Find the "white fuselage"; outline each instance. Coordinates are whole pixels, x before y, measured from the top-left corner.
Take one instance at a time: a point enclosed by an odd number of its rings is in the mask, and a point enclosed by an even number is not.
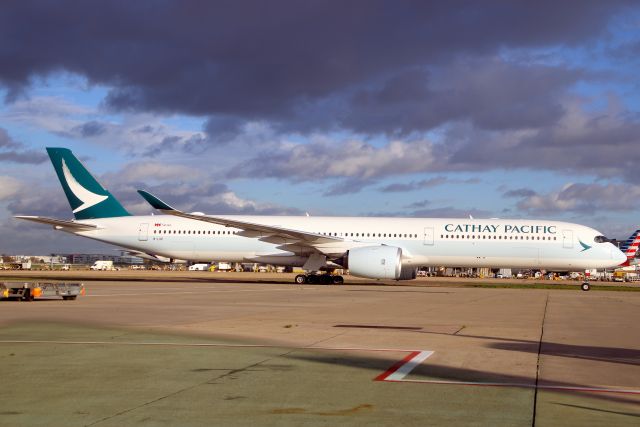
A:
[[[355,247],[385,245],[402,248],[402,265],[417,266],[494,267],[558,270],[572,270],[614,267],[625,261],[626,257],[610,242],[598,243],[593,239],[601,233],[588,227],[570,223],[540,220],[408,218],[345,217],[239,216],[227,216],[238,220],[333,236],[339,239],[323,246],[323,252],[337,258],[344,255],[346,251]],[[132,249],[169,258],[197,261],[260,262],[283,265],[302,266],[309,255],[290,247],[283,251],[279,246],[289,244],[285,239],[261,241],[259,236],[246,237],[240,234],[241,230],[170,215],[152,215],[108,218],[78,221],[98,225],[98,230],[78,231],[74,234]]]

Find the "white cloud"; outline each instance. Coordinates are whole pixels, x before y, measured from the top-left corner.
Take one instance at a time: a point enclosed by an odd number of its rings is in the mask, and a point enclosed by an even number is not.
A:
[[[108,115],[98,108],[79,105],[59,97],[40,96],[19,100],[6,106],[0,117],[5,120],[65,137],[80,140],[86,140],[109,147],[119,147],[134,155],[155,155],[168,148],[177,151],[194,146],[205,139],[204,133],[198,130],[184,129],[166,123],[172,117],[138,113],[130,113],[114,115]]]
[[[598,211],[626,211],[640,207],[640,185],[622,184],[611,183],[607,184],[600,184],[568,183],[559,190],[545,194],[532,194],[524,196],[517,204],[518,209],[529,212],[536,213],[574,212],[584,214],[592,214]]]
[[[23,187],[23,183],[15,178],[8,176],[0,176],[0,201],[9,199],[16,194],[21,191]]]

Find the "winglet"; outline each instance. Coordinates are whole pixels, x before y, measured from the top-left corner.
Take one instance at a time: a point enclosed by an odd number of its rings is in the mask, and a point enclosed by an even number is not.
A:
[[[137,190],[140,195],[154,208],[160,210],[176,211],[177,210],[170,206],[158,198],[150,193],[144,190]]]

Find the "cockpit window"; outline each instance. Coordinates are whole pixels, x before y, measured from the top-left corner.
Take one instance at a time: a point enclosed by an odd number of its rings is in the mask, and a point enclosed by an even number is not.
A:
[[[610,242],[610,239],[609,239],[604,236],[599,235],[601,236],[595,236],[594,241],[597,243],[603,243]]]

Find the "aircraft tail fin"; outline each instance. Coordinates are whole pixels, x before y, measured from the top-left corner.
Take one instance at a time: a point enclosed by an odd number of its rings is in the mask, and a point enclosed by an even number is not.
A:
[[[620,250],[627,256],[627,260],[624,264],[629,266],[630,261],[634,259],[640,247],[640,229],[638,229],[622,244],[620,246]]]
[[[111,217],[130,216],[130,214],[111,193],[104,189],[68,148],[46,148],[46,149],[74,214],[75,218],[79,220]]]

